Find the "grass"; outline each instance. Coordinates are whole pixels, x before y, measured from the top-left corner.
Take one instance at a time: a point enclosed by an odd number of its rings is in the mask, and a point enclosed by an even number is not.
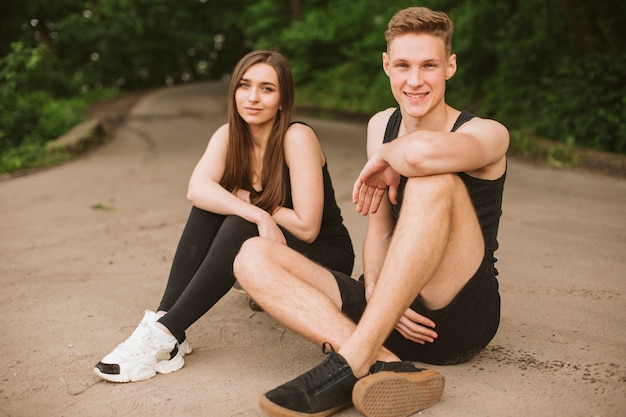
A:
[[[36,115],[35,122],[29,124],[19,123],[9,120],[15,126],[0,126],[0,138],[6,135],[7,130],[11,135],[22,137],[22,141],[19,145],[7,148],[1,145],[0,162],[0,174],[15,173],[26,170],[30,170],[57,165],[69,160],[75,155],[83,152],[101,139],[96,133],[79,144],[78,148],[70,149],[59,146],[49,147],[48,142],[57,138],[79,123],[87,119],[89,107],[96,102],[113,98],[118,92],[112,89],[105,89],[70,99],[56,100],[49,98]],[[21,115],[19,107],[15,109],[13,117],[17,120],[26,113],[34,111],[30,107],[26,106]],[[19,125],[19,131],[13,127]],[[40,97],[33,94],[34,98]]]
[[[548,165],[559,168],[566,168],[575,167],[579,165],[581,161],[581,152],[575,145],[572,139],[569,139],[564,142],[557,142],[536,136],[531,132],[520,130],[515,130],[510,133],[510,144],[508,154],[512,156],[520,156],[534,161],[547,163]]]

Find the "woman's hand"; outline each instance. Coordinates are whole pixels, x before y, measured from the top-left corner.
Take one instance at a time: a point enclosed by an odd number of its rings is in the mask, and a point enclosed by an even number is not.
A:
[[[286,240],[282,231],[278,226],[270,214],[263,211],[256,223],[259,232],[259,236],[271,239],[283,244],[286,244]],[[251,204],[250,198],[251,192],[243,189],[238,189],[233,194],[239,199],[249,204]]]
[[[234,195],[241,200],[248,203],[251,203],[250,196],[250,191],[249,191],[242,189],[236,189],[238,190],[234,192]]]
[[[269,213],[263,211],[264,215],[256,222],[260,237],[263,237],[274,240],[282,244],[286,244],[286,240],[282,231],[278,226]]]
[[[432,328],[436,327],[433,321],[409,308],[400,319],[399,319],[394,328],[407,339],[419,344],[432,343],[438,336],[436,332]]]

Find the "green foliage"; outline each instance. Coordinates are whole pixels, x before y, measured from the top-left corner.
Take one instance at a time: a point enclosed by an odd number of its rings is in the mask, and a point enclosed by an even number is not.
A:
[[[573,137],[569,137],[562,143],[546,140],[529,131],[517,130],[510,131],[510,144],[508,152],[509,156],[522,156],[528,159],[545,162],[552,166],[559,168],[577,166],[581,160],[580,150],[576,145]]]
[[[580,158],[576,151],[574,138],[570,136],[566,139],[565,143],[549,148],[547,158],[549,164],[558,168],[565,167],[569,167],[578,165]]]
[[[49,151],[46,147],[47,142],[62,135],[85,118],[88,102],[83,99],[73,99],[55,100],[45,92],[40,91],[26,94],[13,94],[3,97],[0,103],[0,172],[5,172],[47,165],[65,160],[69,155],[65,151],[60,149]]]
[[[254,48],[277,48],[288,57],[291,63],[299,99],[303,105],[364,113],[371,113],[393,103],[387,80],[381,69],[381,55],[386,46],[383,34],[389,17],[396,11],[411,4],[407,1],[393,0],[386,2],[356,2],[349,0],[337,0],[328,2],[317,2],[304,8],[301,20],[293,21],[279,31],[262,32],[258,26],[253,26],[244,31],[248,37],[256,39]],[[261,1],[265,16],[277,16],[271,13],[272,1]],[[265,20],[260,28],[268,26],[272,20]],[[283,12],[282,21],[286,18]]]
[[[515,130],[510,131],[510,142],[508,152],[508,154],[513,155],[521,155],[525,157],[530,157],[534,158],[538,155],[540,151],[538,148],[536,138],[532,134],[527,131]]]
[[[0,154],[0,173],[7,173],[27,169],[31,169],[55,165],[68,160],[71,156],[69,152],[63,148],[47,149],[46,144],[33,140],[26,140],[16,147],[8,149]]]
[[[16,42],[11,44],[11,53],[0,60],[0,78],[3,82],[0,85],[0,95],[4,96],[12,93],[18,90],[18,87],[27,88],[30,76],[37,68],[42,58],[42,54],[39,49],[29,48],[25,48],[22,42]]]
[[[53,131],[65,126],[61,121],[41,120],[41,114],[49,101],[77,96],[109,86],[130,89],[167,85],[197,80],[226,78],[236,61],[252,48],[277,49],[286,55],[291,63],[297,88],[298,105],[370,114],[395,104],[381,66],[381,53],[385,48],[383,33],[390,17],[399,10],[416,4],[407,0],[306,0],[230,0],[224,3],[213,0],[59,0],[52,2],[45,0],[4,0],[0,5],[0,37],[9,41],[0,44],[0,150],[13,147],[30,137],[19,129],[43,123],[42,130]],[[625,75],[626,3],[620,0],[589,2],[585,0],[535,0],[494,2],[490,0],[423,0],[419,5],[447,12],[455,22],[453,52],[457,54],[458,71],[447,87],[447,100],[451,105],[502,121],[512,130],[526,130],[538,135],[602,150],[626,153],[626,82]],[[66,118],[71,112],[57,108],[55,117]]]
[[[616,4],[612,14],[607,13],[614,1],[605,6],[590,5],[575,0],[566,4],[556,0],[530,0],[523,2],[495,2],[488,0],[426,1],[421,4],[436,10],[446,10],[456,23],[453,47],[459,67],[456,75],[448,84],[447,99],[454,106],[500,120],[513,129],[529,129],[540,135],[564,141],[569,137],[578,145],[626,153],[626,136],[623,123],[625,110],[624,51],[621,47],[609,54],[587,56],[581,51],[574,33],[577,14],[584,17],[582,21],[601,32],[589,33],[588,37],[616,38],[614,33],[622,27],[619,18],[611,17],[623,7]],[[284,1],[261,0],[250,9],[250,15],[263,17],[243,28],[245,33],[254,43],[255,48],[278,48],[290,59],[297,87],[297,95],[300,105],[326,108],[370,114],[395,103],[390,93],[386,77],[381,69],[381,53],[385,47],[383,33],[390,17],[399,9],[414,5],[405,1],[372,2],[343,0],[310,2],[303,10],[302,19],[289,21],[291,7]],[[622,45],[614,40],[611,45]]]
[[[208,1],[180,2],[173,0],[102,0],[91,4],[60,20],[57,25],[59,34],[55,44],[57,53],[64,58],[68,70],[87,88],[102,85],[111,85],[129,89],[159,85],[172,85],[178,83],[210,78],[218,78],[229,71],[243,48],[243,41],[236,31],[232,31],[232,14],[240,1],[229,1],[227,10],[224,5],[217,6]]]
[[[5,151],[11,148],[18,146],[27,139],[34,127],[37,126],[42,116],[42,109],[51,96],[44,92],[35,92],[33,93],[21,94],[13,93],[0,95],[0,151]]]
[[[116,209],[112,206],[105,205],[101,203],[97,203],[93,205],[90,207],[94,210],[107,211],[113,211]]]
[[[0,60],[0,172],[7,172],[53,164],[67,159],[69,155],[66,151],[57,149],[49,151],[46,146],[47,142],[60,136],[85,119],[89,104],[113,94],[113,90],[104,90],[69,98],[57,98],[54,94],[72,89],[70,84],[53,77],[46,78],[43,74],[50,70],[52,65],[50,55],[43,48],[29,48],[18,42],[12,45],[12,52]],[[58,83],[49,85],[45,91],[45,79],[58,81]]]
[[[626,54],[616,56],[608,55],[591,57],[574,62],[566,57],[560,62],[553,74],[546,75],[542,80],[543,94],[540,96],[545,117],[538,118],[534,124],[538,133],[547,137],[563,139],[589,148],[601,150],[608,149],[618,152],[626,153],[626,92],[626,72]]]
[[[513,129],[531,130],[541,136],[591,148],[626,153],[626,128],[622,122],[626,116],[626,75],[623,69],[626,62],[626,51],[619,39],[624,39],[626,9],[623,2],[612,1],[589,3],[583,1],[529,0],[522,2],[492,2],[482,0],[474,2],[465,2],[453,10],[456,24],[455,49],[458,56],[459,70],[448,88],[448,99],[452,103],[482,115],[500,120]]]

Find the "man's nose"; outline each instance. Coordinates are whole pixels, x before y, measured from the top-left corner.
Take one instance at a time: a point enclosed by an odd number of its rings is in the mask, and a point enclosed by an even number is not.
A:
[[[422,84],[422,82],[421,71],[418,69],[414,69],[410,71],[409,77],[407,81],[410,86],[418,86]]]

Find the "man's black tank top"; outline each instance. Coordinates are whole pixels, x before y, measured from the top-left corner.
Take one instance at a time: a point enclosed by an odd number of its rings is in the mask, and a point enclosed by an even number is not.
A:
[[[466,186],[477,215],[485,241],[486,249],[493,263],[497,261],[494,254],[498,247],[497,235],[502,209],[503,190],[506,176],[506,172],[499,178],[495,180],[487,180],[473,177],[463,172],[456,173],[462,179]],[[398,107],[389,119],[386,129],[383,143],[390,142],[397,138],[402,118],[400,110]],[[397,220],[402,202],[403,194],[407,179],[402,175],[398,192],[398,205],[392,205],[393,216]],[[476,116],[466,112],[461,112],[450,132],[454,132],[462,125]]]

